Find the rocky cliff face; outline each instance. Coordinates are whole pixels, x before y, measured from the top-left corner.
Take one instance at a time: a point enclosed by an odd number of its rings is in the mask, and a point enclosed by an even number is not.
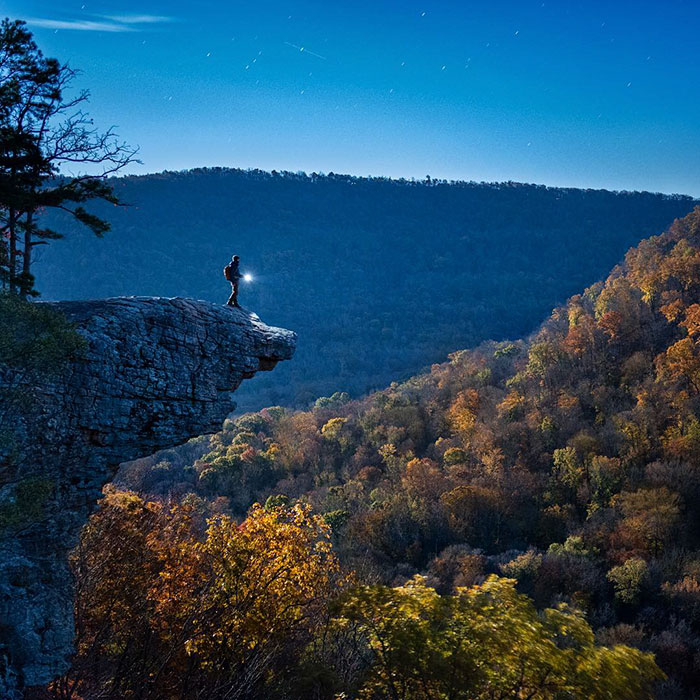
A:
[[[102,490],[120,463],[219,429],[234,405],[231,394],[243,380],[292,356],[297,336],[290,331],[269,327],[245,310],[179,298],[120,298],[55,304],[74,322],[87,344],[80,358],[39,386],[25,378],[0,373],[0,385],[12,386],[16,400],[11,411],[0,409],[4,447],[0,447],[0,697],[8,697],[20,687],[43,684],[66,669],[73,643],[72,592],[66,557]]]

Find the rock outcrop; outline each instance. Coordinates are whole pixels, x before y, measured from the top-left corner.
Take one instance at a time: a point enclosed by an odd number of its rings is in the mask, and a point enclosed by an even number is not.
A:
[[[12,689],[45,683],[66,670],[73,644],[72,589],[66,557],[106,484],[121,463],[183,442],[192,437],[216,431],[235,406],[231,394],[243,380],[292,356],[297,336],[290,331],[269,327],[245,310],[179,298],[129,298],[55,303],[74,323],[87,344],[80,357],[39,386],[21,377],[0,374],[0,383],[14,382],[14,396],[21,395],[20,409],[0,411],[4,446],[0,450],[0,517],[0,563],[0,697],[11,697]]]

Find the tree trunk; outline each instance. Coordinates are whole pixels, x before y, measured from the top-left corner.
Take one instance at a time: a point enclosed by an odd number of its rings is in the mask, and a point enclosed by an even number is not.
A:
[[[22,267],[21,290],[21,296],[26,299],[29,294],[32,290],[33,286],[31,282],[31,256],[33,247],[32,240],[33,212],[29,211],[26,216],[26,223],[24,235],[24,243]]]
[[[8,226],[10,235],[9,244],[9,259],[8,272],[9,288],[11,293],[17,293],[16,269],[17,263],[17,253],[16,210],[10,207],[9,214]]]

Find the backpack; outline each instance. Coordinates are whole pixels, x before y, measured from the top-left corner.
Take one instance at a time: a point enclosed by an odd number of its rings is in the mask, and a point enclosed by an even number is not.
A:
[[[228,264],[224,269],[224,275],[226,280],[231,282],[232,280],[233,282],[232,269],[232,265]]]

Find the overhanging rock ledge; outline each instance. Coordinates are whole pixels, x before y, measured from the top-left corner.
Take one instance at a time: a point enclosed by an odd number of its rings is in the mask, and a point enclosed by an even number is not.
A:
[[[123,297],[111,299],[52,303],[72,320],[87,343],[83,354],[58,374],[38,384],[0,371],[0,390],[11,384],[28,398],[20,410],[1,411],[5,439],[0,448],[0,511],[17,502],[19,490],[35,489],[37,516],[20,528],[0,526],[0,697],[20,697],[20,688],[46,683],[66,670],[73,644],[72,587],[66,559],[105,484],[112,478],[119,464],[218,430],[235,406],[231,395],[242,381],[293,356],[297,338],[293,332],[268,326],[247,310],[181,298]]]

